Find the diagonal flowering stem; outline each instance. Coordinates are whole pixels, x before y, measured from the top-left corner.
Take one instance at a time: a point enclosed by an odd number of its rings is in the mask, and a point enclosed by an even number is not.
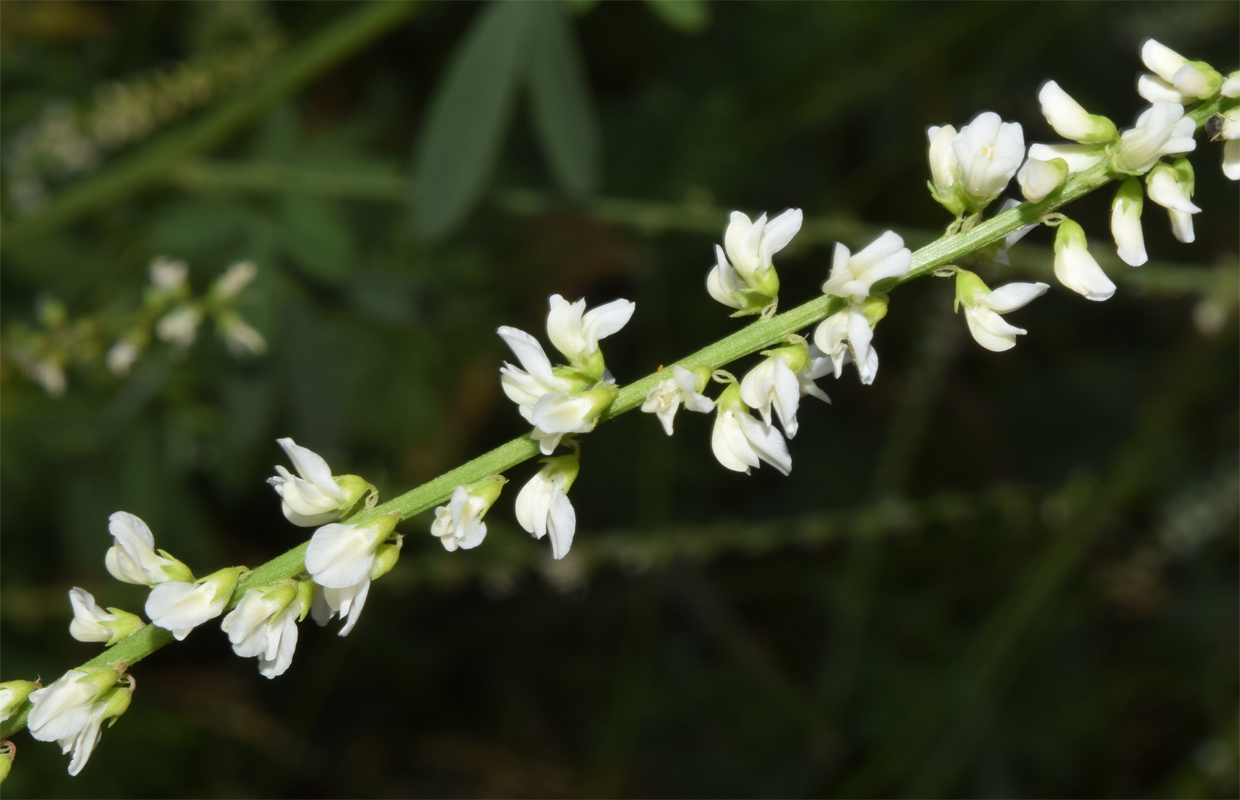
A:
[[[1105,161],[1068,177],[1061,189],[1038,203],[1023,203],[961,233],[950,233],[914,252],[909,273],[885,286],[877,284],[877,290],[885,291],[924,276],[966,255],[1000,241],[1017,229],[1038,223],[1044,216],[1123,176],[1110,171]],[[641,406],[649,391],[668,376],[666,370],[676,365],[715,369],[780,342],[789,335],[805,329],[845,307],[846,299],[823,295],[767,320],[760,320],[653,373],[622,387],[610,407],[599,417],[602,423]],[[527,434],[512,440],[412,490],[371,509],[364,509],[345,520],[350,523],[361,523],[396,511],[408,519],[448,500],[458,485],[470,484],[504,472],[539,454],[539,444]],[[84,664],[82,668],[128,668],[173,640],[172,632],[148,624]],[[269,585],[304,572],[307,541],[251,571],[239,584],[226,608],[234,608],[249,586]],[[1238,106],[1235,99],[1215,98],[1186,113],[1200,129],[1213,114]],[[0,739],[8,738],[25,726],[30,706],[28,702],[0,727]]]

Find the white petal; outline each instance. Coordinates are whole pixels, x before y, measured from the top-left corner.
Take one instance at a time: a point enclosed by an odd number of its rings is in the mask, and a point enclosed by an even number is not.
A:
[[[539,431],[550,434],[584,432],[589,430],[590,424],[586,419],[593,409],[593,405],[589,399],[557,392],[544,395],[531,409],[531,422]]]
[[[296,445],[290,437],[276,440],[286,453],[301,477],[322,492],[341,502],[345,499],[345,493],[333,480],[331,470],[326,461],[316,453],[306,448]]]
[[[1178,211],[1170,208],[1169,211],[1173,234],[1177,240],[1183,243],[1192,243],[1195,239],[1192,214]]]
[[[1140,211],[1136,204],[1117,203],[1113,205],[1112,211],[1111,228],[1119,257],[1130,266],[1140,266],[1149,260],[1144,243]]]
[[[1173,170],[1168,168],[1158,168],[1154,173],[1147,185],[1147,196],[1153,201],[1169,209],[1188,214],[1198,213],[1202,210],[1193,203],[1187,194],[1177,181]]]
[[[1231,140],[1224,143],[1223,150],[1223,163],[1222,168],[1226,177],[1231,180],[1240,180],[1240,140]]]
[[[1180,104],[1190,103],[1192,98],[1187,97],[1178,91],[1174,86],[1155,75],[1148,73],[1143,73],[1139,76],[1137,90],[1139,95],[1150,103],[1165,102]]]
[[[541,470],[520,490],[515,502],[515,513],[518,521],[522,528],[537,538],[544,536],[547,531],[547,525],[552,493],[554,486]]]
[[[783,437],[776,428],[765,424],[746,414],[738,414],[737,419],[744,436],[752,446],[758,457],[767,462],[782,474],[789,475],[791,468],[791,458]]]
[[[756,226],[743,212],[735,211],[730,213],[729,224],[725,231],[724,248],[731,263],[740,277],[747,278],[760,268],[756,244],[753,234]],[[765,215],[758,220],[761,225],[765,226]],[[756,233],[761,236],[761,227]]]
[[[1070,172],[1079,172],[1093,166],[1102,160],[1104,155],[1099,145],[1068,144],[1046,144],[1038,143],[1030,146],[1028,153],[1029,158],[1044,161],[1050,161],[1056,158],[1061,158],[1068,164]]]
[[[588,341],[584,334],[583,316],[586,306],[584,299],[571,304],[558,295],[552,295],[549,299],[550,308],[547,320],[548,338],[564,356],[573,361],[579,360],[590,351]]]
[[[220,615],[227,598],[214,599],[215,588],[211,583],[197,584],[179,581],[167,581],[153,588],[145,603],[145,612],[154,625],[172,631],[176,639],[183,640],[193,628]]]
[[[1022,307],[1043,294],[1049,289],[1049,285],[1041,282],[1033,283],[1016,282],[1004,285],[996,289],[979,299],[980,304],[1000,314],[1010,312]]]
[[[1043,115],[1055,131],[1065,138],[1080,141],[1086,140],[1098,133],[1098,126],[1086,110],[1060,87],[1055,81],[1051,80],[1042,85],[1038,95]]]
[[[592,353],[598,349],[598,341],[619,331],[625,326],[632,316],[635,310],[635,303],[622,298],[600,306],[587,312],[584,317],[584,330],[587,347],[587,354]]]
[[[748,474],[752,466],[758,466],[759,460],[740,430],[735,418],[735,412],[727,411],[717,416],[712,432],[712,449],[717,459],[727,469]],[[736,452],[736,447],[742,448],[740,453]]]
[[[518,329],[502,326],[497,331],[510,347],[526,371],[541,384],[548,387],[560,386],[563,382],[552,374],[550,362],[541,345],[532,335]]]
[[[1186,63],[1186,58],[1151,38],[1145,41],[1142,47],[1141,56],[1143,62],[1147,68],[1169,83],[1173,81],[1175,73]]]
[[[732,293],[740,290],[742,286],[733,268],[724,259],[708,273],[706,285],[710,296],[718,302],[732,308],[740,309],[744,307],[743,303],[735,298]]]
[[[762,266],[771,264],[773,254],[778,252],[786,246],[801,228],[803,220],[802,210],[798,209],[789,209],[769,221],[764,231],[759,249],[759,259]]]
[[[550,536],[553,558],[557,560],[562,559],[569,551],[574,537],[576,520],[575,511],[566,495],[560,488],[556,486],[551,495],[547,529]]]
[[[793,438],[798,430],[798,424],[796,416],[801,394],[801,385],[796,374],[780,359],[776,359],[774,371],[774,384],[773,388],[775,397],[774,407],[779,416],[781,423],[788,438]]]
[[[305,567],[316,583],[327,588],[342,588],[358,584],[368,577],[373,565],[377,543],[373,534],[358,526],[340,523],[321,526],[312,536],[305,555]]]
[[[1012,348],[1015,344],[1015,335],[1025,333],[1025,331],[1010,325],[992,310],[981,306],[975,307],[965,306],[965,316],[971,335],[982,347],[995,352],[1001,352]]]
[[[371,582],[368,577],[364,582],[356,586],[341,590],[342,597],[348,594],[341,607],[341,612],[346,618],[346,622],[338,632],[338,636],[344,637],[348,635],[356,624],[367,599]]]
[[[1091,300],[1104,301],[1113,295],[1116,287],[1089,253],[1085,246],[1069,245],[1055,256],[1054,271],[1057,278],[1064,286]]]

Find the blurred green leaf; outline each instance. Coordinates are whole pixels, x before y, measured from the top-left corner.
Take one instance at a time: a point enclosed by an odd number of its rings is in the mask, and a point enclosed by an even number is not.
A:
[[[567,194],[580,196],[593,193],[597,188],[599,173],[599,123],[590,93],[582,59],[572,30],[560,3],[539,3],[538,7],[541,12],[534,41],[530,72],[530,98],[533,123],[555,178]]]
[[[212,256],[215,250],[238,240],[245,231],[247,215],[244,209],[224,199],[210,198],[190,198],[174,203],[156,218],[148,234],[148,243],[153,252],[175,258],[185,258],[192,263]]]
[[[703,0],[646,0],[647,6],[667,25],[681,32],[693,34],[702,31],[710,24],[710,10],[707,3]]]
[[[421,138],[414,152],[413,214],[415,231],[427,239],[443,238],[464,220],[480,198],[493,171],[511,118],[515,98],[523,75],[530,37],[540,12],[538,3],[494,3],[483,10],[455,53],[433,96]]]
[[[355,249],[347,224],[335,205],[325,200],[302,196],[288,196],[283,199],[280,238],[285,251],[299,266],[317,278],[331,282],[341,282],[348,274]]]

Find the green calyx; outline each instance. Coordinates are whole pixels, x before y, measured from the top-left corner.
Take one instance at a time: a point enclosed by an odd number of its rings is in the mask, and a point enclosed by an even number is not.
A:
[[[157,554],[173,563],[160,566],[161,568],[168,576],[168,580],[187,582],[194,582],[195,578],[189,567],[166,551],[161,549],[156,549]]]
[[[1121,184],[1114,197],[1112,207],[1118,206],[1121,212],[1127,212],[1135,206],[1136,212],[1139,216],[1143,210],[1144,193],[1139,180],[1134,177],[1127,177]]]
[[[376,580],[391,571],[398,559],[403,545],[403,536],[397,535],[395,541],[383,544],[377,548],[370,576],[370,580]]]
[[[732,292],[731,296],[742,304],[741,308],[731,314],[733,318],[752,315],[762,314],[777,301],[780,285],[779,277],[773,265],[769,265],[747,278],[742,277],[747,289]]]
[[[111,646],[135,632],[147,624],[139,616],[118,608],[110,607],[106,610],[117,618],[110,621],[102,620],[99,624],[105,629],[111,631],[112,635],[105,646]]]
[[[968,307],[974,307],[979,296],[991,293],[990,289],[979,276],[972,272],[961,269],[956,271],[955,299],[954,310],[958,311],[959,305],[963,303]]]
[[[345,497],[338,509],[341,518],[347,517],[354,513],[362,507],[368,509],[374,506],[378,497],[378,489],[360,476],[349,474],[337,476],[333,476],[334,483],[345,492]]]
[[[868,323],[872,329],[887,315],[889,303],[889,298],[887,294],[875,294],[867,298],[862,304],[862,309]]]
[[[553,479],[559,476],[563,476],[563,491],[567,493],[578,476],[580,465],[580,457],[576,452],[567,455],[550,457],[541,459],[540,463],[544,464],[543,471],[549,479]]]
[[[226,600],[231,597],[239,581],[242,574],[249,571],[248,567],[238,566],[219,570],[197,581],[198,584],[211,584],[214,589],[213,600],[218,601],[222,599]]]

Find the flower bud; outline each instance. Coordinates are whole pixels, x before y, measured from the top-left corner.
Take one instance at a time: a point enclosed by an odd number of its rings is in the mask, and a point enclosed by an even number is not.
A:
[[[101,642],[110,646],[146,625],[137,615],[115,608],[111,608],[105,611],[95,603],[93,596],[79,588],[75,587],[68,593],[74,612],[74,617],[69,629],[72,637],[83,642]]]
[[[1148,260],[1143,238],[1141,219],[1144,197],[1140,182],[1134,177],[1128,177],[1123,181],[1114,198],[1112,205],[1111,229],[1119,257],[1130,266],[1140,266]]]
[[[1101,143],[1110,141],[1117,136],[1117,129],[1114,123],[1104,116],[1090,114],[1053,80],[1044,84],[1039,93],[1042,113],[1055,131],[1065,138],[1082,143]]]
[[[377,548],[374,563],[370,575],[371,581],[376,580],[391,571],[397,562],[401,550],[403,546],[403,536],[398,534],[394,542],[382,544]]]
[[[1106,300],[1114,294],[1115,286],[1088,251],[1086,236],[1080,225],[1066,217],[1057,228],[1054,246],[1054,271],[1057,278],[1064,286],[1091,300],[1098,301]]]
[[[16,680],[0,683],[0,722],[6,721],[16,713],[32,692],[40,688],[39,683],[23,680]]]
[[[12,742],[8,741],[0,742],[0,785],[6,780],[11,770],[12,764],[15,757],[16,747]]]

